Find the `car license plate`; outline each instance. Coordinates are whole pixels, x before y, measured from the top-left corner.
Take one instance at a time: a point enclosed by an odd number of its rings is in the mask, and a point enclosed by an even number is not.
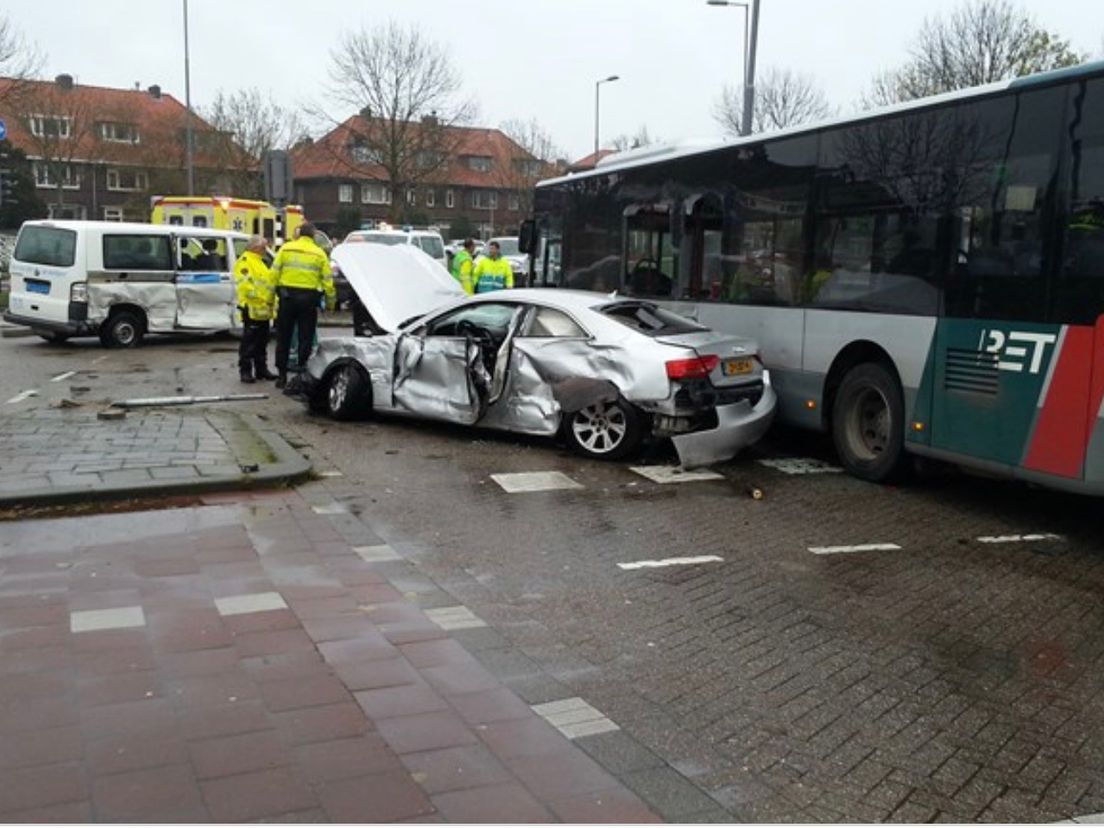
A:
[[[48,282],[35,280],[25,280],[25,285],[28,292],[38,294],[49,294],[50,290],[50,283]]]
[[[751,358],[734,358],[730,359],[725,359],[722,363],[722,372],[724,376],[737,376],[752,373],[754,368],[753,361]]]

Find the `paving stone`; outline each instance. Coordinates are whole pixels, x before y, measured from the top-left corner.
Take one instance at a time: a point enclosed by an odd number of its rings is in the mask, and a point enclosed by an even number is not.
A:
[[[551,823],[554,817],[523,787],[517,784],[498,785],[441,793],[431,797],[431,801],[447,821],[461,823]]]
[[[319,796],[324,810],[331,821],[341,823],[394,822],[433,813],[434,807],[419,787],[404,772],[372,775],[326,783],[320,789]]]
[[[212,819],[218,822],[239,822],[315,808],[319,802],[308,788],[296,776],[290,768],[277,768],[268,770],[203,781],[200,786]]]
[[[143,627],[147,623],[141,606],[131,606],[108,609],[75,611],[70,614],[70,630],[75,633],[83,633],[104,630],[125,629]]]
[[[140,770],[100,777],[93,784],[93,800],[98,818],[106,821],[141,822],[145,821],[202,822],[209,821],[197,786],[188,766],[178,765]]]

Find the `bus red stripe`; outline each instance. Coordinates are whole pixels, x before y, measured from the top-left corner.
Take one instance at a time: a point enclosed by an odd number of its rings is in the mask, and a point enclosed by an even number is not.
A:
[[[1086,396],[1093,355],[1094,329],[1087,327],[1071,326],[1067,328],[1062,352],[1055,357],[1058,361],[1053,374],[1047,395],[1040,411],[1025,464],[1025,468],[1071,478],[1081,478],[1085,455],[1088,426],[1088,402]]]

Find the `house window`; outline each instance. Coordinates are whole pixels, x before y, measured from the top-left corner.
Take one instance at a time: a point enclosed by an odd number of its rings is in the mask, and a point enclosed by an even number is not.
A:
[[[452,208],[455,206],[454,193],[452,190],[446,190],[445,201],[446,208]]]
[[[104,207],[104,221],[111,221],[120,222],[124,220],[124,212],[122,208],[118,207]]]
[[[417,201],[416,194],[416,190],[413,188],[409,188],[406,193],[406,198],[407,204],[411,206],[415,206]]]
[[[32,134],[37,137],[58,138],[69,138],[71,134],[71,118],[63,116],[32,115],[29,120]]]
[[[365,204],[390,204],[392,200],[390,189],[386,185],[380,184],[363,184],[361,187],[361,202]]]
[[[419,168],[424,169],[432,169],[441,166],[445,163],[445,157],[442,153],[424,150],[418,152],[416,156],[416,162]]]
[[[383,162],[383,154],[382,150],[361,144],[354,144],[350,149],[350,154],[354,163],[365,165],[381,165]]]
[[[493,165],[493,159],[489,156],[473,156],[467,157],[467,162],[469,169],[479,172],[491,172]]]
[[[536,178],[540,176],[542,171],[542,162],[534,159],[529,159],[519,158],[514,160],[515,167],[522,176],[532,178]]]
[[[143,191],[148,189],[148,177],[146,172],[123,169],[108,169],[106,175],[107,187],[108,191],[121,191],[128,192]]]
[[[55,188],[59,185],[55,176],[56,170],[54,165],[38,162],[34,162],[33,169],[36,186],[40,188]],[[62,173],[62,188],[67,189],[80,189],[80,174],[75,172],[70,164],[66,164],[61,167]]]
[[[497,208],[497,192],[488,190],[473,190],[471,193],[471,207],[475,209],[485,209],[492,210]]]
[[[340,184],[338,190],[338,201],[341,203],[352,203],[353,197],[353,187],[349,184]]]
[[[435,207],[436,203],[436,199],[435,190],[431,189],[426,191],[426,207]]]
[[[516,194],[510,194],[508,198],[508,206],[509,210],[515,212],[520,211],[520,197]]]
[[[111,122],[104,122],[100,124],[100,136],[103,141],[121,143],[136,144],[140,142],[140,138],[138,129],[136,125],[127,123]]]

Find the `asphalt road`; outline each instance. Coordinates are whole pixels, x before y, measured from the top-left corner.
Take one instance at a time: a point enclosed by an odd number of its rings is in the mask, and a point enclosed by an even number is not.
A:
[[[899,488],[869,485],[838,473],[786,474],[761,462],[797,457],[832,463],[831,451],[820,437],[780,432],[706,481],[657,484],[630,470],[631,464],[671,464],[673,453],[660,446],[628,464],[585,461],[553,443],[396,420],[341,424],[309,417],[300,404],[275,394],[271,400],[234,404],[269,417],[313,455],[318,469],[336,473],[310,490],[363,520],[418,569],[407,590],[424,605],[465,606],[490,627],[466,632],[481,658],[530,703],[581,696],[723,807],[716,818],[767,820],[1044,821],[1104,811],[1104,548],[1098,501],[954,474],[937,474]],[[207,394],[266,389],[237,383],[234,339],[158,339],[135,351],[104,351],[91,340],[54,347],[33,339],[0,339],[0,412],[31,409],[65,397],[91,401],[170,394]],[[490,475],[560,471],[578,486],[567,490],[509,494]]]

